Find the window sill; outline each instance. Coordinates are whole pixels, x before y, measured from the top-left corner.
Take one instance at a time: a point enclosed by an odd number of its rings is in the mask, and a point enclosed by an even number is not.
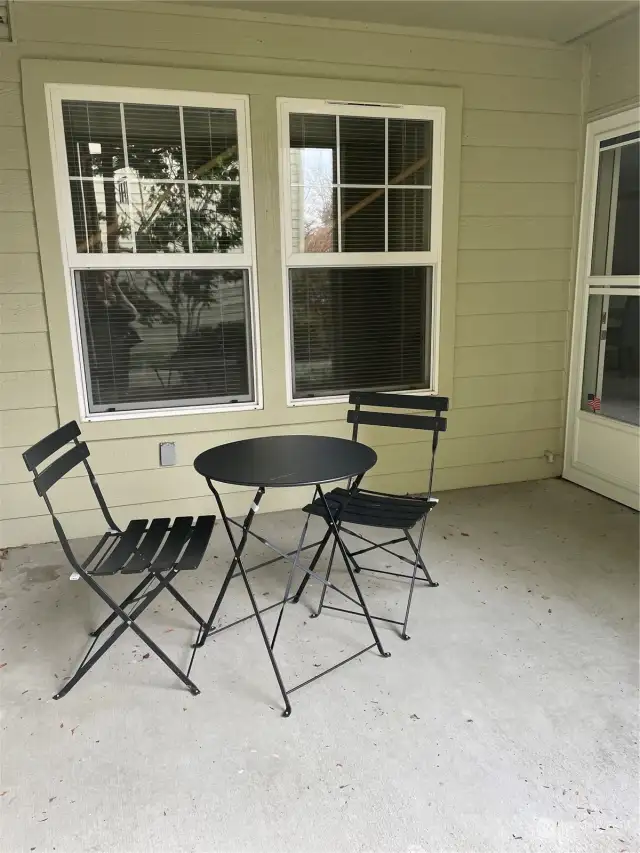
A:
[[[288,407],[293,408],[307,406],[348,403],[349,399],[349,394],[344,395],[330,396],[314,398],[288,399],[287,403]],[[423,389],[403,391],[394,391],[387,388],[387,393],[400,393],[409,396],[437,396],[437,390],[433,389]]]
[[[205,414],[212,414],[261,410],[263,406],[258,403],[251,403],[231,404],[220,406],[212,406],[192,407],[176,409],[163,409],[127,411],[84,414],[81,422],[90,423],[153,418]]]

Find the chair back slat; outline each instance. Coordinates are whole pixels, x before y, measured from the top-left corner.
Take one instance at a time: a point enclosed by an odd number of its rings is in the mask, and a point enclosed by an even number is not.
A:
[[[347,416],[347,422],[353,424],[377,426],[442,432],[446,430],[446,419],[438,416],[428,416],[390,412],[364,411],[349,410]]]
[[[47,436],[27,450],[22,454],[26,467],[33,474],[36,491],[43,499],[56,524],[56,532],[60,526],[55,517],[55,513],[47,494],[48,490],[79,464],[83,465],[100,508],[107,523],[113,532],[120,531],[111,515],[88,460],[90,453],[86,444],[78,440],[81,433],[76,421],[71,421]],[[38,466],[58,451],[66,445],[72,446],[53,460],[42,470],[38,471]]]
[[[393,408],[412,409],[440,413],[449,409],[449,401],[448,397],[428,396],[422,396],[371,391],[352,391],[349,396],[349,402],[356,405],[371,406],[382,408]]]
[[[347,412],[347,421],[353,425],[352,440],[357,441],[359,426],[364,425],[409,429],[418,429],[432,432],[431,456],[429,468],[427,497],[431,499],[435,466],[435,459],[440,433],[446,431],[447,421],[441,414],[449,410],[449,399],[445,397],[426,396],[409,394],[368,391],[352,391],[349,396],[349,402],[356,407]],[[382,409],[419,410],[423,412],[435,412],[435,415],[413,414],[398,412],[363,410],[362,405],[376,409]],[[349,488],[353,485],[350,479]]]
[[[69,450],[55,460],[46,468],[34,477],[34,484],[39,495],[42,496],[64,476],[79,464],[88,458],[89,454],[88,446],[83,442],[75,445]]]
[[[22,454],[25,464],[29,471],[32,471],[46,459],[57,451],[66,444],[72,441],[80,435],[80,430],[76,421],[71,421],[53,432],[38,442]]]

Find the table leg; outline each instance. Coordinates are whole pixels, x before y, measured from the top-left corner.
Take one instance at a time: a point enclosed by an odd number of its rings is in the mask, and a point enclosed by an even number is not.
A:
[[[242,559],[242,554],[248,538],[253,520],[265,491],[264,487],[260,487],[257,491],[252,504],[242,526],[242,536],[237,546],[232,532],[230,523],[219,494],[208,480],[208,485],[216,500],[224,526],[234,553],[234,557],[230,567],[205,627],[199,633],[196,643],[196,647],[203,645],[227,591],[231,579],[237,566],[241,575],[246,589],[279,687],[285,704],[285,710],[283,716],[288,717],[291,713],[291,707],[286,691],[261,614],[247,576]]]
[[[271,642],[271,648],[273,651],[281,623],[286,603],[289,601],[294,572],[298,566],[298,562],[309,524],[310,515],[308,514],[299,540],[294,559],[289,572],[284,597],[282,601],[276,624]]]

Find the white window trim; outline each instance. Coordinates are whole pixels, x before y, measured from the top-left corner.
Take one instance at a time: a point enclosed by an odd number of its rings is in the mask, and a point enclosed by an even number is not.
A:
[[[294,398],[293,373],[292,319],[289,293],[288,270],[296,267],[403,266],[427,266],[432,268],[432,298],[428,316],[431,327],[430,365],[431,387],[401,392],[417,396],[437,395],[439,384],[439,350],[440,328],[442,239],[444,190],[445,108],[404,104],[351,103],[327,100],[287,98],[279,97],[277,101],[279,165],[279,193],[281,215],[281,239],[283,298],[285,318],[285,373],[287,406],[293,407],[342,403],[348,401],[348,394],[307,398]],[[421,119],[433,122],[433,152],[431,194],[431,227],[430,250],[425,252],[387,252],[303,253],[294,251],[291,224],[291,197],[289,177],[289,114],[304,113],[369,117]]]
[[[260,410],[263,406],[263,394],[256,254],[249,96],[172,90],[48,83],[45,87],[59,233],[65,271],[65,286],[80,416],[82,422],[93,422]],[[72,205],[68,185],[69,176],[61,102],[65,100],[94,100],[231,109],[236,109],[239,151],[244,151],[245,168],[240,168],[240,192],[243,233],[243,252],[217,255],[202,253],[180,253],[172,254],[140,253],[123,255],[78,253],[75,247]],[[113,412],[90,412],[88,368],[85,364],[80,329],[80,317],[73,277],[73,269],[162,269],[206,268],[217,269],[247,269],[249,273],[252,378],[255,400],[216,405],[210,403],[199,406],[128,410]]]

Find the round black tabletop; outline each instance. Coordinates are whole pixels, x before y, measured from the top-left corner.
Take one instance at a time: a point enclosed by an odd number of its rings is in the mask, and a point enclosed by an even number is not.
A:
[[[272,436],[237,441],[214,447],[198,455],[194,462],[195,470],[209,480],[231,484],[261,487],[288,487],[320,484],[337,481],[359,475],[373,467],[377,460],[376,452],[366,445],[342,438],[306,435]]]

